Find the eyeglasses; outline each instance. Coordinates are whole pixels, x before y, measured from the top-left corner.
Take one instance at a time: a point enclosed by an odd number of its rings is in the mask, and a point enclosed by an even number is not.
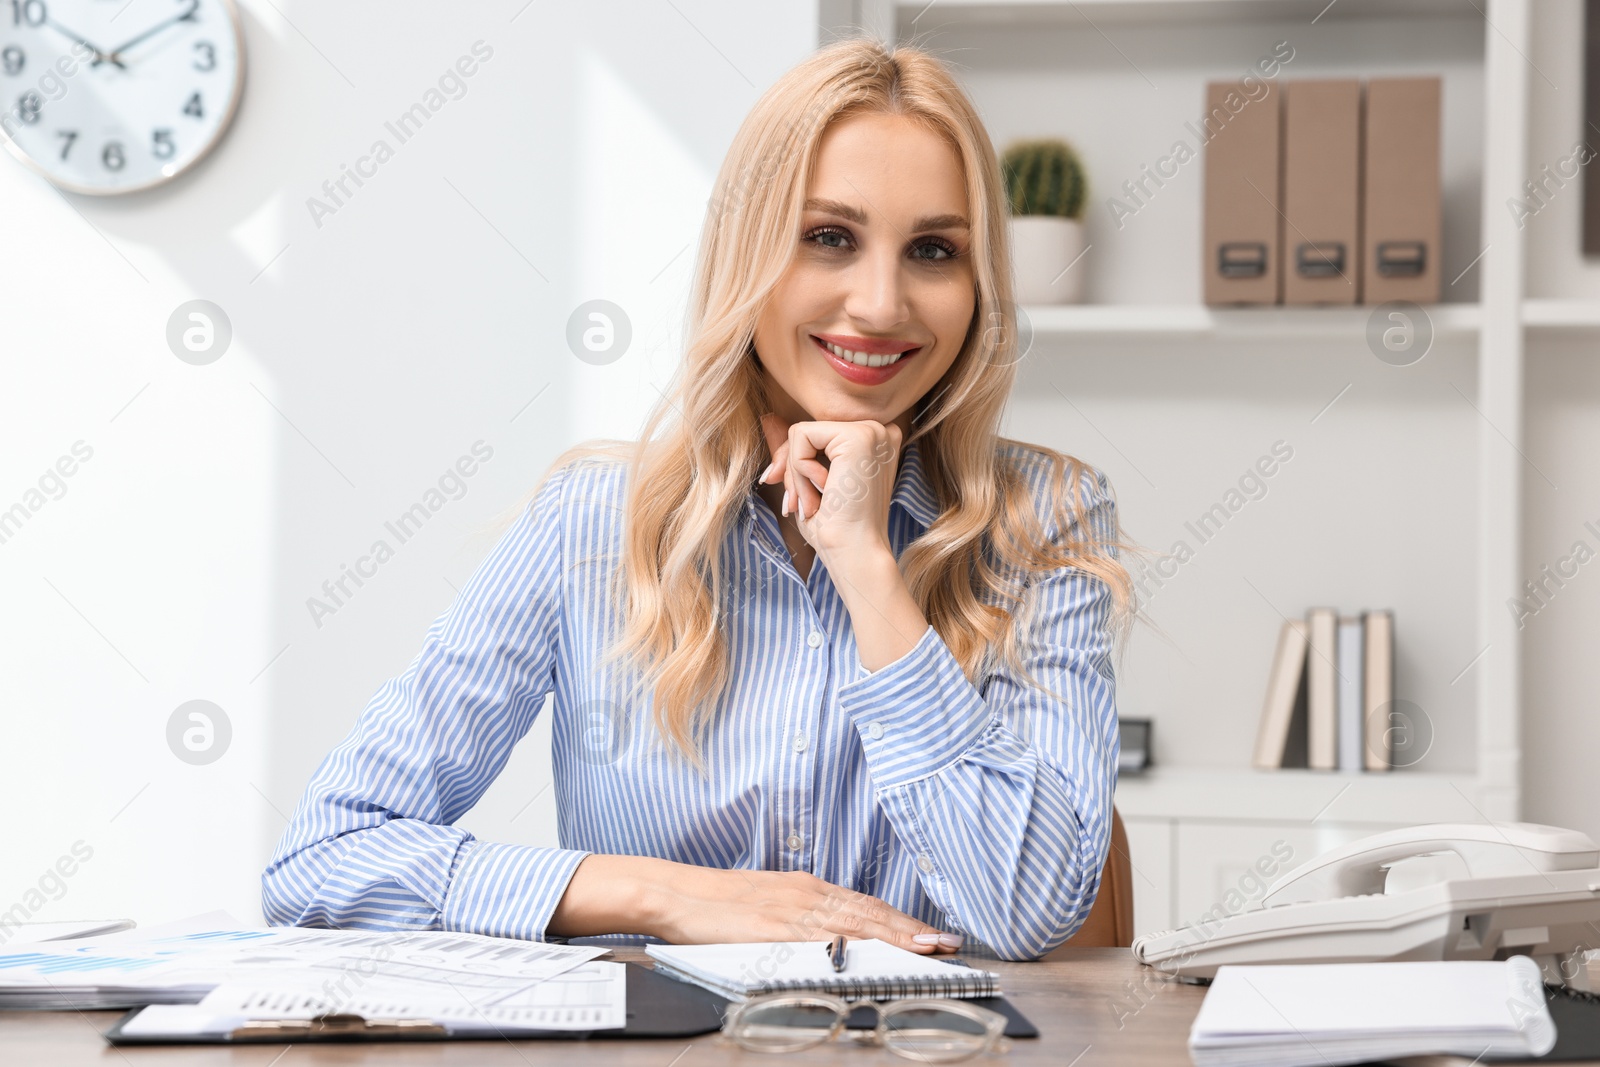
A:
[[[1010,1049],[1010,1042],[1003,1035],[1007,1017],[989,1009],[954,999],[911,998],[883,1003],[868,1001],[853,1003],[825,994],[781,993],[755,997],[733,1005],[726,1018],[722,1034],[743,1049],[761,1052],[790,1052],[811,1048],[840,1036],[855,1008],[865,1006],[875,1009],[878,1019],[875,1029],[851,1032],[853,1040],[882,1047],[897,1055],[926,1063],[947,1063],[968,1059],[983,1053]]]

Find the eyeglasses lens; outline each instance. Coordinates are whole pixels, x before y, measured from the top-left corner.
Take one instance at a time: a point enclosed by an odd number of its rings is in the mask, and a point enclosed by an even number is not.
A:
[[[975,1019],[947,1009],[909,1007],[890,1012],[885,1019],[885,1044],[892,1051],[904,1057],[923,1062],[938,1063],[960,1061],[985,1051],[990,1039],[987,1027]]]
[[[753,1051],[774,1052],[793,1051],[813,1046],[829,1039],[839,1018],[836,1011],[823,1005],[809,1004],[746,1005],[730,1032],[730,1037],[740,1046]]]

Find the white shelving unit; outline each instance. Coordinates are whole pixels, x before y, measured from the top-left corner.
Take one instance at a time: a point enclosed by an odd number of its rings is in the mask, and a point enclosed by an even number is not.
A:
[[[1427,683],[1457,745],[1443,766],[1358,775],[1248,769],[1267,649],[1250,666],[1238,700],[1206,710],[1230,736],[1224,765],[1202,742],[1161,749],[1164,722],[1182,722],[1165,706],[1124,712],[1155,715],[1158,765],[1144,776],[1123,778],[1116,797],[1134,849],[1137,929],[1163,928],[1190,920],[1232,897],[1274,845],[1292,848],[1295,863],[1349,839],[1393,825],[1521,817],[1520,638],[1506,601],[1520,595],[1524,345],[1530,332],[1600,330],[1600,299],[1525,299],[1525,234],[1504,206],[1527,177],[1533,0],[992,0],[839,0],[853,7],[848,21],[883,38],[927,44],[952,63],[970,87],[998,148],[1014,134],[1078,136],[1086,108],[1115,107],[1126,130],[1090,130],[1102,162],[1139,134],[1136,93],[1198,116],[1200,81],[1239,76],[1237,55],[1208,69],[1206,45],[1220,29],[1263,45],[1284,36],[1305,56],[1282,77],[1442,71],[1446,86],[1445,265],[1446,302],[1427,309],[1449,364],[1439,377],[1474,408],[1456,424],[1475,480],[1475,512],[1465,512],[1473,549],[1460,571],[1433,578],[1438,613],[1406,630],[1419,611],[1400,616],[1399,640],[1422,643],[1424,624],[1456,621],[1462,633],[1447,654],[1423,647],[1400,668]],[[1199,304],[1198,174],[1184,193],[1162,193],[1161,216],[1113,249],[1090,305],[1026,308],[1035,342],[1029,361],[1076,371],[1087,363],[1123,414],[1136,409],[1151,354],[1168,369],[1185,359],[1254,369],[1293,350],[1273,374],[1314,376],[1323,351],[1347,352],[1363,340],[1371,307],[1212,309]],[[1117,176],[1136,173],[1137,152],[1104,164],[1099,195],[1115,191]],[[1174,386],[1148,401],[1166,414],[1184,399]],[[1030,75],[1056,109],[1027,109]],[[1138,451],[1137,441],[1112,442],[1101,422],[1093,427],[1118,454]],[[1161,114],[1162,129],[1178,128],[1170,113]],[[1472,495],[1465,480],[1453,500]]]
[[[1033,26],[1052,23],[1071,24],[1087,21],[1109,26],[1164,23],[1197,19],[1246,22],[1288,18],[1308,21],[1336,5],[1325,0],[1072,0],[938,0],[939,22],[946,25]],[[1460,15],[1478,11],[1472,0],[1336,0],[1339,18],[1368,18]],[[932,7],[926,0],[906,0],[890,4],[864,5],[873,16],[881,19],[892,14],[901,29]]]
[[[1526,327],[1549,330],[1589,330],[1600,328],[1600,301],[1580,299],[1528,299],[1523,302],[1522,321]]]
[[[1042,337],[1209,337],[1244,340],[1255,339],[1309,338],[1362,341],[1373,308],[1298,308],[1276,307],[1227,309],[1193,305],[1126,305],[1029,306],[1023,309],[1038,341]],[[1441,305],[1428,309],[1435,336],[1473,336],[1481,327],[1481,309],[1477,304]]]

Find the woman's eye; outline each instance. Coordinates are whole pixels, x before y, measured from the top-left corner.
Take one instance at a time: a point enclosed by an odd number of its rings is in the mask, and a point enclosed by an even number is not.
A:
[[[953,258],[958,254],[956,248],[948,242],[941,239],[932,239],[917,245],[918,258],[933,262],[938,262]],[[929,251],[943,254],[923,254]]]
[[[832,238],[838,238],[842,242],[848,241],[848,234],[836,228],[822,228],[809,232],[804,239],[826,248],[835,249],[846,247],[843,243],[838,244],[830,243],[825,239]]]

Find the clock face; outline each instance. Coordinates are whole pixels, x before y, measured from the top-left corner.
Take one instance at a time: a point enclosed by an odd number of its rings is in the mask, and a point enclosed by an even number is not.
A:
[[[232,120],[243,87],[244,51],[234,0],[0,0],[0,133],[12,153],[63,189],[90,194],[114,194],[144,189],[176,177],[209,152]]]

